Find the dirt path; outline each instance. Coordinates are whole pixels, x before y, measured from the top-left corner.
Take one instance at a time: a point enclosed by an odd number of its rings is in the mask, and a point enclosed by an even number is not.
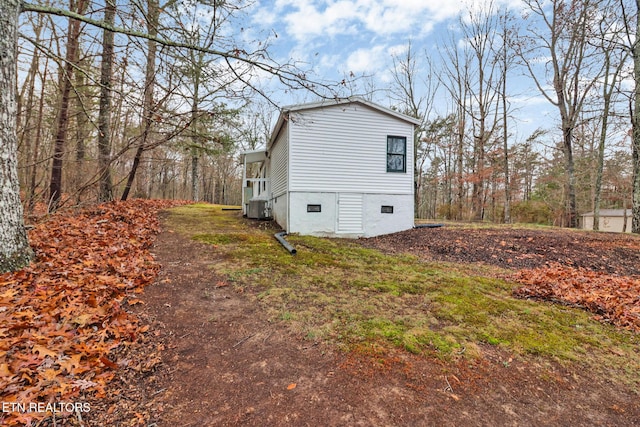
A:
[[[347,355],[325,343],[309,341],[292,334],[283,322],[268,322],[252,295],[237,292],[207,267],[219,260],[214,247],[193,242],[173,232],[165,231],[159,235],[153,251],[163,268],[157,283],[148,287],[143,296],[145,303],[140,314],[151,323],[152,340],[163,345],[162,360],[151,376],[138,385],[147,397],[147,408],[153,408],[149,426],[185,426],[475,426],[493,425],[518,426],[575,426],[579,425],[624,426],[640,425],[639,397],[623,387],[596,380],[580,369],[568,371],[547,363],[519,360],[488,346],[485,360],[449,363],[421,358],[403,353],[381,354],[373,350]]]

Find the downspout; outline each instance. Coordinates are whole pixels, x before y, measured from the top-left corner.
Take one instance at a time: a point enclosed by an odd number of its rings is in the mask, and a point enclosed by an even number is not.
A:
[[[427,224],[418,224],[414,225],[414,228],[418,229],[421,228],[439,228],[444,226],[444,224],[434,224],[431,223]]]
[[[274,236],[282,245],[285,249],[286,249],[293,255],[294,255],[298,252],[297,251],[289,242],[285,240],[284,236],[288,235],[287,234],[286,231],[282,231],[284,232],[275,233]]]

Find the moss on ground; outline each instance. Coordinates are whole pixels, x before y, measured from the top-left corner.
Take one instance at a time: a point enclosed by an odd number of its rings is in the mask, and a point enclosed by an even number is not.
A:
[[[364,248],[355,241],[292,235],[286,237],[298,250],[297,256],[290,255],[273,237],[273,229],[252,225],[236,211],[225,211],[219,206],[200,204],[171,209],[169,227],[195,240],[214,245],[224,260],[211,266],[237,287],[250,291],[274,321],[284,321],[310,339],[332,340],[347,348],[361,346],[365,343],[398,347],[416,354],[432,355],[444,359],[479,356],[477,349],[487,345],[524,357],[551,358],[562,363],[582,363],[595,369],[612,369],[633,384],[640,384],[640,336],[595,321],[590,314],[580,309],[514,298],[511,293],[516,284],[484,274],[481,267],[458,264],[426,263],[413,256],[384,254],[376,250]]]

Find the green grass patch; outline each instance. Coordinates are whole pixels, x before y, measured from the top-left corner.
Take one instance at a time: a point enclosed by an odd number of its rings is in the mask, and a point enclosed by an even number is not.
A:
[[[236,211],[224,211],[218,206],[200,204],[175,208],[170,211],[169,227],[198,241],[214,245],[222,260],[211,267],[254,296],[273,321],[283,321],[310,339],[332,340],[348,349],[368,344],[401,348],[416,354],[433,355],[440,358],[476,357],[483,346],[493,346],[510,353],[528,357],[551,358],[562,363],[581,362],[594,369],[616,369],[633,384],[640,384],[640,336],[595,321],[586,311],[552,304],[512,298],[514,284],[497,278],[482,267],[462,264],[426,263],[407,255],[393,256],[362,247],[357,241],[292,235],[286,237],[298,250],[297,256],[290,255],[275,239],[267,223],[251,224]]]

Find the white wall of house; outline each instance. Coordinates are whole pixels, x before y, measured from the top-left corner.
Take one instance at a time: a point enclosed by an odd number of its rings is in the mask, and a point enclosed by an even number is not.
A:
[[[368,194],[365,199],[365,210],[368,214],[365,220],[365,229],[367,236],[372,236],[392,233],[412,228],[414,225],[414,200],[413,195]],[[393,209],[393,213],[381,213],[382,206],[391,206]]]
[[[412,228],[414,224],[412,195],[371,194],[351,193],[307,192],[293,192],[289,194],[290,202],[290,220],[288,232],[319,236],[356,237],[370,237],[378,235],[392,233]],[[308,205],[320,206],[320,212],[308,212]],[[382,213],[382,205],[388,212],[390,206],[393,213]]]
[[[271,182],[273,195],[272,210],[274,218],[287,232],[324,236],[355,237],[385,234],[412,228],[414,223],[413,194],[413,124],[407,121],[361,103],[351,103],[291,111],[278,129],[279,133],[270,148]],[[406,136],[406,172],[387,172],[387,136]],[[392,207],[394,213],[381,213],[382,206]],[[309,212],[309,205],[320,206],[320,212]]]
[[[288,208],[289,164],[289,135],[285,125],[281,132],[277,136],[275,141],[269,154],[268,169],[271,179],[271,212],[273,217],[280,226],[287,231],[288,227]]]
[[[413,194],[413,125],[361,104],[349,104],[291,113],[290,126],[291,151],[290,178],[291,182],[290,191],[347,192],[401,194]],[[386,159],[387,135],[407,136],[407,171],[403,173],[386,172]]]
[[[273,198],[270,203],[271,214],[273,218],[283,229],[288,230],[289,228],[288,223],[289,201],[289,197],[287,193],[280,196]]]
[[[291,219],[288,232],[306,235],[330,236],[335,234],[336,220],[336,194],[329,192],[292,192],[290,195],[290,217]],[[307,205],[320,205],[320,212],[307,212]]]

